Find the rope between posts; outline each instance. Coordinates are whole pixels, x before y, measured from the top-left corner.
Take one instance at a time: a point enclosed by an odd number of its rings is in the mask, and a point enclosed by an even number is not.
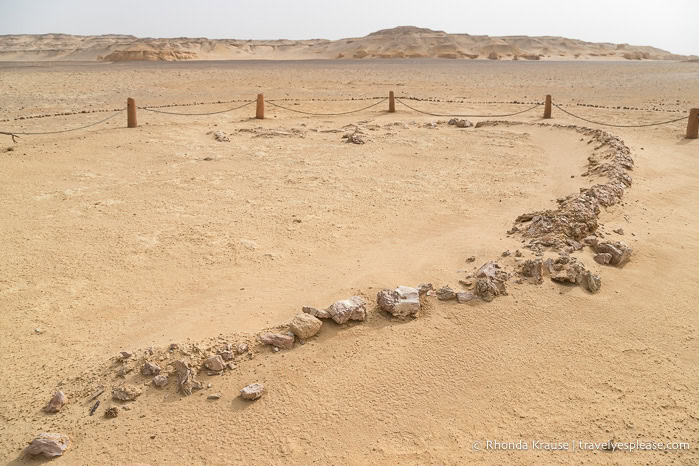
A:
[[[455,117],[468,118],[466,117],[475,118],[497,118],[513,116],[522,114],[532,110],[543,104],[538,103],[531,107],[524,110],[508,114],[492,115],[472,115],[442,114],[437,114],[423,111],[410,106],[401,100],[397,98],[395,100],[399,103],[412,110],[419,113],[431,116],[440,117]]]
[[[623,125],[608,123],[599,122],[591,120],[585,118],[574,114],[568,111],[556,104],[552,103],[553,106],[565,113],[573,117],[589,123],[595,124],[603,126],[615,127],[626,128],[635,128],[657,126],[673,123],[686,119],[686,117],[660,122],[644,124],[634,125]]]
[[[267,100],[266,102],[273,106],[289,111],[307,115],[318,116],[337,116],[350,114],[360,112],[369,109],[378,105],[389,99],[385,98],[369,106],[354,110],[344,112],[334,113],[316,113],[303,111],[290,108],[274,103],[274,101]]]
[[[254,100],[245,103],[245,104],[232,108],[220,111],[203,113],[184,113],[164,111],[146,107],[138,107],[138,109],[151,112],[171,115],[186,116],[198,116],[215,115],[229,112],[237,110],[245,107],[255,102]]]
[[[54,131],[42,132],[10,132],[0,131],[0,134],[8,135],[12,137],[14,143],[16,140],[20,135],[44,135],[57,134],[71,132],[80,130],[95,126],[103,123],[114,118],[115,117],[124,112],[124,110],[119,110],[110,116],[106,118],[96,122],[86,125],[80,127]]]

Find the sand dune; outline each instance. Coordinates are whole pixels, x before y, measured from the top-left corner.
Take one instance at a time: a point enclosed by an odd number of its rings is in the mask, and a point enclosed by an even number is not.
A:
[[[351,38],[332,41],[320,39],[312,40],[247,40],[192,38],[176,38],[164,39],[142,38],[126,35],[76,36],[64,34],[24,35],[0,35],[0,61],[102,61],[109,62],[132,61],[225,60],[248,59],[299,59],[430,58],[516,60],[520,59],[535,60],[680,60],[694,58],[675,54],[649,46],[634,46],[626,44],[594,43],[560,37],[543,37],[511,36],[497,37],[454,34],[409,26],[404,26],[375,32],[361,38]]]

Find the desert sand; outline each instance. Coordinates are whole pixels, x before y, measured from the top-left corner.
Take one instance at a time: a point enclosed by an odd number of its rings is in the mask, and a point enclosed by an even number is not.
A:
[[[454,34],[412,26],[402,26],[374,32],[363,37],[334,40],[317,39],[309,40],[252,40],[192,38],[139,38],[127,35],[78,36],[66,34],[20,35],[0,35],[0,61],[100,61],[109,62],[142,61],[223,60],[294,60],[327,59],[420,58],[514,60],[542,60],[546,61],[567,60],[592,61],[637,60],[686,60],[698,57],[680,55],[646,45],[599,43],[554,36],[531,37],[527,36],[511,36],[493,37],[485,35]]]
[[[59,432],[70,437],[70,449],[50,464],[621,464],[696,464],[699,459],[699,317],[697,313],[699,267],[697,141],[683,139],[687,121],[649,128],[604,128],[574,119],[554,107],[552,120],[542,120],[542,108],[501,120],[512,122],[457,129],[444,118],[415,113],[399,103],[395,114],[385,101],[363,112],[341,116],[309,116],[267,105],[265,120],[254,119],[254,104],[229,113],[194,118],[138,111],[139,129],[127,129],[125,112],[97,127],[72,133],[0,139],[0,310],[0,365],[4,373],[0,402],[0,464],[35,464],[22,451],[39,432]],[[563,108],[590,119],[618,124],[648,123],[682,117],[699,104],[697,64],[672,62],[552,63],[428,60],[240,62],[0,64],[0,131],[49,131],[80,126],[106,117],[132,97],[143,107],[222,101],[226,103],[162,108],[180,112],[214,112],[251,101],[259,93],[285,107],[319,114],[348,111],[376,103],[391,91],[415,108],[439,114],[505,114],[522,110],[550,94]],[[544,277],[542,284],[517,279],[521,261],[561,257],[546,247],[538,257],[521,233],[507,234],[520,214],[556,208],[556,200],[606,181],[588,162],[609,150],[591,131],[566,125],[603,129],[628,149],[634,165],[621,202],[600,209],[598,235],[603,241],[622,241],[634,249],[630,260],[621,266],[600,265],[588,246],[569,254],[602,279],[599,293]],[[416,318],[396,318],[376,308],[379,290],[425,283],[467,290],[468,276],[490,260],[512,273],[505,295],[459,303],[424,295]],[[326,319],[317,335],[278,352],[257,340],[261,331],[282,332],[305,305],[321,309],[356,294],[367,300],[367,319],[339,325]],[[193,362],[231,349],[234,367],[217,376],[199,369],[202,388],[184,397],[172,376],[166,388],[157,388],[141,371],[146,359],[172,375],[177,358]],[[485,442],[686,442],[690,448],[671,451],[487,450]],[[114,401],[112,391],[128,383],[142,392],[134,402]],[[241,400],[238,392],[250,383],[263,383],[266,393],[256,401]],[[68,400],[57,414],[41,411],[58,389]],[[101,386],[105,389],[93,417],[91,396]],[[358,132],[365,144],[348,144],[342,135]],[[118,417],[104,417],[111,407],[118,407]],[[493,119],[468,118],[473,124]]]

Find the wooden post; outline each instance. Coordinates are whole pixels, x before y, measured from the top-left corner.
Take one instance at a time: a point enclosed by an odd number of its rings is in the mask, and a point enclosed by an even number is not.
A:
[[[544,114],[543,118],[546,119],[550,119],[552,118],[551,113],[552,115],[552,102],[551,95],[546,95],[545,104]]]
[[[256,118],[259,119],[264,119],[264,96],[263,94],[259,94],[257,95],[257,99]]]
[[[389,113],[395,113],[395,100],[394,93],[395,92],[391,91],[389,93]]]
[[[694,108],[690,110],[688,121],[686,136],[687,139],[699,139],[699,108]]]
[[[137,109],[134,98],[127,98],[127,128],[137,128]]]

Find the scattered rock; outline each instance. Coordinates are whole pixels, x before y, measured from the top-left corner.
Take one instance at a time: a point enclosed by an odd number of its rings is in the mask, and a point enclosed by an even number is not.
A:
[[[507,250],[502,253],[502,257],[507,257],[511,255],[511,252],[508,250]]]
[[[230,142],[230,138],[222,131],[216,131],[214,134],[214,139],[219,142]]]
[[[137,397],[141,395],[141,389],[135,386],[131,385],[125,385],[113,389],[112,394],[112,399],[120,401],[134,401]]]
[[[421,296],[428,293],[429,291],[433,290],[433,286],[432,283],[423,283],[419,285],[418,286],[418,292],[420,296]]]
[[[319,319],[327,319],[331,317],[329,313],[325,310],[321,310],[313,307],[310,307],[306,306],[302,308],[302,312],[306,313],[315,317]]]
[[[148,361],[146,361],[141,371],[142,375],[147,376],[154,376],[160,374],[161,370],[161,368],[157,365]]]
[[[107,418],[115,418],[119,415],[119,410],[117,406],[112,406],[106,410],[104,416]]]
[[[473,293],[464,291],[462,292],[457,292],[456,295],[456,299],[458,303],[465,303],[470,301],[474,299],[475,297]]]
[[[624,235],[624,231],[623,228],[617,228],[619,229],[611,230],[615,233],[619,235]]]
[[[612,258],[612,254],[608,253],[599,253],[594,256],[594,260],[598,263],[602,265],[608,265],[610,262]]]
[[[598,241],[598,237],[594,235],[590,235],[583,238],[583,243],[589,247],[593,247],[597,245]]]
[[[475,256],[471,256],[465,260],[467,261],[465,262],[469,262],[470,263],[475,261],[476,259],[476,257]]]
[[[243,399],[252,400],[257,400],[263,395],[264,391],[264,385],[257,383],[253,383],[243,388],[240,392]]]
[[[455,126],[458,128],[466,128],[474,126],[472,125],[474,124],[469,121],[464,119],[454,118],[450,120],[449,119],[448,124],[451,125]]]
[[[242,354],[248,351],[248,345],[244,343],[237,345],[236,350],[238,354]]]
[[[66,402],[66,398],[65,394],[61,391],[56,391],[51,399],[48,403],[43,409],[44,412],[51,413],[56,413],[60,411]]]
[[[437,290],[436,295],[437,293],[437,298],[441,301],[446,301],[451,300],[456,298],[456,295],[454,291],[447,285],[446,285]]]
[[[394,290],[384,289],[377,294],[377,301],[380,309],[391,314],[396,317],[401,317],[414,316],[419,312],[420,308],[419,289],[411,287],[400,286]],[[425,292],[430,291],[425,289]],[[431,284],[428,286],[431,288]]]
[[[223,371],[225,367],[225,363],[223,359],[220,355],[216,355],[208,358],[203,363],[204,367],[212,371],[218,372]]]
[[[533,278],[535,283],[539,284],[543,283],[543,261],[540,259],[527,259],[523,264],[521,269],[522,277]]]
[[[229,361],[233,359],[234,357],[234,355],[232,351],[226,350],[225,351],[221,351],[219,354],[222,358],[225,361]]]
[[[609,263],[612,265],[620,265],[628,261],[632,254],[632,248],[622,242],[603,242],[596,245],[595,250],[598,253],[608,253],[612,256]]]
[[[130,358],[131,356],[132,358],[133,353],[128,351],[121,351],[120,354],[122,359],[125,360]]]
[[[294,337],[288,335],[271,333],[267,332],[262,334],[258,336],[260,343],[271,345],[275,347],[285,349],[289,349],[293,348]]]
[[[581,284],[584,272],[586,271],[582,263],[578,262],[574,258],[562,257],[555,260],[553,266],[554,271],[551,276],[551,280],[562,283]]]
[[[300,339],[305,340],[317,334],[322,326],[322,321],[310,314],[302,312],[296,315],[289,325],[291,331]]]
[[[496,297],[504,293],[505,290],[505,286],[503,282],[499,282],[486,276],[485,278],[481,278],[476,281],[474,290],[474,294],[486,302],[491,302]]]
[[[153,385],[160,388],[165,387],[168,383],[168,377],[164,375],[156,375],[152,380]]]
[[[598,274],[593,274],[589,271],[585,271],[583,274],[583,281],[587,289],[592,293],[598,293],[601,288],[601,278]]]
[[[25,449],[25,453],[33,456],[42,455],[47,458],[62,456],[67,449],[69,448],[71,443],[69,437],[63,434],[57,433],[40,433],[35,439],[30,442],[29,446]]]
[[[488,262],[481,267],[476,273],[476,278],[489,278],[493,280],[504,281],[508,280],[508,273],[501,269],[500,265],[496,262]]]
[[[354,296],[348,299],[336,302],[326,309],[332,319],[339,324],[343,324],[350,320],[355,320],[362,321],[366,320],[366,302],[361,296]]]
[[[209,394],[207,397],[207,399],[212,400],[216,400],[220,399],[222,395],[219,393],[215,393],[213,394]]]
[[[183,395],[187,396],[191,395],[193,389],[202,389],[202,384],[196,379],[196,375],[186,362],[183,360],[177,360],[173,364],[177,374],[177,390],[181,392]]]

